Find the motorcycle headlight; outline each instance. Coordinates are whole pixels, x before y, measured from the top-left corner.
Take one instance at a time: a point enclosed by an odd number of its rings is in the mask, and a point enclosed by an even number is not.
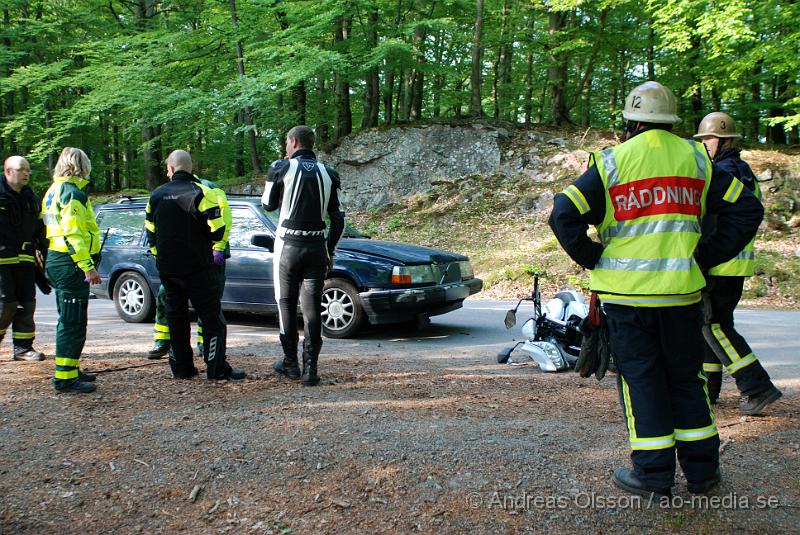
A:
[[[431,265],[420,265],[418,266],[394,266],[392,271],[391,282],[394,284],[413,284],[432,283],[436,281]]]
[[[474,278],[474,271],[470,261],[459,261],[459,266],[462,280],[470,279]]]

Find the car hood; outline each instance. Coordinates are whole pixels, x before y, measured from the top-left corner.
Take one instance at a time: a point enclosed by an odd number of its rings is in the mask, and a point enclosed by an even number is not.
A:
[[[402,243],[359,238],[345,238],[340,241],[338,249],[353,252],[377,256],[411,265],[433,263],[437,264],[458,261],[469,260],[466,256],[427,247]]]

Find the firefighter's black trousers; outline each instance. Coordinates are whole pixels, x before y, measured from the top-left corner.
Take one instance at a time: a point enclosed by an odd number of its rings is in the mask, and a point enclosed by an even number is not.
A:
[[[0,265],[0,341],[2,341],[9,327],[13,329],[13,343],[15,348],[24,349],[31,349],[35,336],[34,314],[35,310],[35,279],[34,264],[26,262],[7,265]]]
[[[604,306],[608,318],[611,350],[617,366],[619,392],[632,451],[631,458],[635,472],[650,490],[663,490],[673,487],[677,457],[688,481],[700,483],[711,478],[719,466],[719,438],[703,372],[702,308],[699,304],[677,307],[633,307],[608,304]]]
[[[194,371],[193,354],[190,342],[190,326],[188,308],[189,299],[204,326],[205,342],[203,348],[203,356],[207,366],[207,377],[211,379],[227,377],[232,370],[226,361],[226,325],[222,315],[217,280],[210,266],[200,271],[187,275],[174,276],[162,274],[161,280],[166,292],[166,313],[171,337],[170,364],[173,374],[177,377],[189,377]]]
[[[704,369],[708,377],[710,398],[715,401],[720,394],[723,365],[735,379],[738,390],[744,395],[750,396],[759,394],[773,388],[771,379],[743,337],[734,328],[734,311],[742,295],[744,281],[744,277],[718,276],[709,276],[707,279],[710,290],[705,297],[710,300],[711,317],[707,318],[708,328],[705,350]]]
[[[284,354],[291,359],[296,358],[298,341],[297,314],[298,298],[302,297],[301,304],[304,323],[304,349],[310,356],[315,358],[319,355],[322,345],[321,301],[324,282],[328,267],[328,258],[325,243],[313,244],[299,246],[276,240],[274,264],[275,289],[279,312],[280,337]]]

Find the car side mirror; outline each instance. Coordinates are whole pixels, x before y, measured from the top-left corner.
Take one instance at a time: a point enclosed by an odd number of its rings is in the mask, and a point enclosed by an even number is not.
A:
[[[506,329],[510,329],[515,326],[516,322],[516,311],[513,309],[507,311],[504,322]]]
[[[257,247],[264,248],[271,252],[275,251],[274,250],[274,237],[270,235],[264,234],[256,234],[251,237],[251,244]]]

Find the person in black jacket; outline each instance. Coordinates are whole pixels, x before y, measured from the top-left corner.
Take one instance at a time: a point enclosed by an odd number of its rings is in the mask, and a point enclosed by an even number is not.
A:
[[[759,414],[766,406],[780,398],[782,394],[776,387],[750,347],[734,327],[734,311],[742,295],[745,277],[754,275],[754,240],[751,240],[739,254],[731,260],[709,270],[704,298],[706,305],[706,326],[704,330],[706,345],[704,368],[708,381],[710,401],[715,404],[721,391],[723,366],[731,373],[741,394],[749,399],[739,407],[747,415]],[[740,156],[741,150],[733,144],[735,139],[741,138],[733,118],[722,112],[714,112],[707,115],[701,122],[695,137],[704,143],[715,165],[735,176],[761,201],[762,195],[758,182],[751,168]],[[703,219],[703,236],[700,243],[701,248],[713,235],[717,228],[717,218],[712,214]]]
[[[0,183],[0,342],[4,337],[10,325],[13,329],[13,359],[20,361],[42,361],[46,356],[33,348],[35,333],[34,313],[36,305],[35,274],[35,255],[37,250],[45,257],[47,249],[45,231],[40,212],[42,203],[29,186],[30,165],[22,156],[11,156],[4,161],[4,174]]]
[[[319,383],[318,358],[322,345],[321,328],[322,294],[325,277],[332,268],[332,258],[344,228],[344,214],[338,201],[339,177],[335,170],[316,161],[316,156],[313,150],[315,135],[312,129],[306,126],[296,126],[288,132],[286,139],[286,159],[273,162],[269,170],[262,203],[267,211],[280,209],[280,213],[274,251],[274,265],[275,293],[279,308],[280,337],[284,358],[272,364],[275,371],[292,379],[300,378],[297,354],[299,338],[297,326],[297,305],[300,294],[304,321],[303,364],[302,380],[305,386],[313,386]],[[324,218],[327,213],[331,222],[326,234],[326,224]]]
[[[192,175],[192,159],[186,151],[176,150],[170,154],[166,162],[167,174],[172,180],[153,191],[146,209],[146,227],[148,243],[156,259],[156,263],[166,294],[166,314],[171,336],[170,365],[175,378],[191,378],[198,373],[193,363],[193,355],[190,343],[188,299],[197,312],[204,326],[203,358],[207,364],[207,379],[243,379],[246,375],[243,370],[231,367],[226,361],[226,326],[221,312],[220,295],[217,289],[217,279],[213,274],[212,265],[224,262],[223,252],[212,250],[213,242],[221,239],[225,231],[225,224],[218,204],[212,199],[208,199]]]

